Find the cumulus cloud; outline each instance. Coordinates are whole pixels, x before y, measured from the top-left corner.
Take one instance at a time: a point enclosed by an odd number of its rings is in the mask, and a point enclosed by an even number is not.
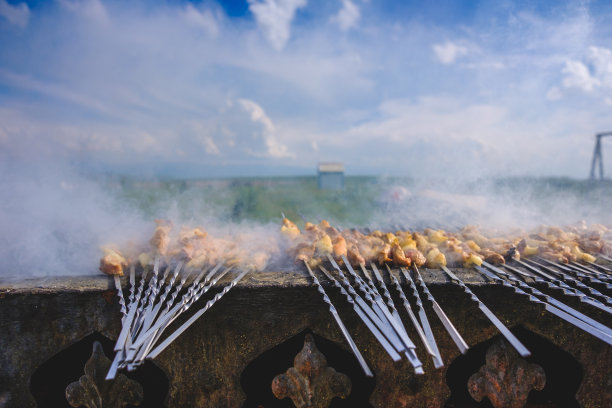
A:
[[[248,0],[249,5],[249,9],[254,15],[259,26],[267,39],[274,48],[279,51],[284,48],[290,37],[291,25],[297,10],[306,6],[308,0]]]
[[[209,34],[216,37],[219,33],[219,29],[218,24],[213,13],[209,10],[198,10],[192,3],[187,4],[182,12],[182,14],[186,21],[194,25],[199,27]]]
[[[433,50],[436,56],[441,63],[446,64],[451,64],[455,62],[458,58],[464,56],[468,54],[468,49],[465,47],[457,44],[447,40],[444,44],[433,44]]]
[[[556,155],[539,156],[526,167],[513,162],[517,170],[547,172],[553,167],[566,175],[580,174],[582,155],[588,163],[591,147],[574,142],[568,135],[592,134],[592,129],[609,123],[610,48],[588,46],[611,41],[586,11],[578,18],[572,10],[544,15],[523,12],[491,16],[483,9],[473,20],[447,25],[423,24],[403,16],[400,24],[371,3],[372,13],[360,13],[358,30],[338,40],[338,27],[330,22],[341,2],[310,10],[301,20],[295,12],[307,2],[251,1],[252,13],[238,18],[223,14],[223,9],[206,1],[205,6],[186,3],[103,2],[90,0],[56,2],[41,8],[30,6],[37,17],[20,35],[0,43],[0,85],[6,92],[0,93],[0,155],[20,156],[25,162],[32,154],[118,169],[122,163],[206,163],[217,168],[248,164],[254,172],[272,165],[311,169],[316,160],[344,160],[360,172],[416,171],[410,163],[429,165],[420,158],[458,157],[451,164],[457,167],[487,159],[490,167],[509,162],[518,142],[532,146],[537,138],[543,151],[555,149]],[[256,13],[285,15],[285,39],[273,47]],[[563,148],[579,157],[560,165]],[[414,155],[414,162],[405,161],[406,151]],[[489,153],[504,145],[498,157]],[[264,35],[252,31],[256,22]],[[578,62],[566,71],[566,61]],[[583,96],[591,98],[587,108]]]
[[[100,0],[59,0],[60,5],[69,11],[76,14],[96,22],[103,23],[108,21],[108,13],[105,7]]]
[[[342,7],[339,11],[338,14],[332,17],[332,21],[338,25],[341,30],[346,31],[356,27],[360,19],[361,15],[359,7],[354,3],[350,0],[342,0]]]
[[[238,102],[243,109],[250,114],[251,121],[262,125],[262,136],[265,142],[267,155],[273,158],[287,158],[294,157],[296,156],[288,151],[287,147],[278,142],[276,135],[276,130],[274,125],[270,118],[266,114],[262,107],[253,101],[246,99],[238,99]],[[254,151],[253,154],[258,155]]]
[[[578,88],[586,92],[590,92],[601,85],[600,80],[593,76],[588,67],[581,61],[570,60],[566,62],[565,66],[562,71],[565,75],[563,81],[563,85],[567,88]]]
[[[563,86],[567,88],[576,88],[584,92],[589,93],[600,90],[612,90],[612,52],[609,48],[590,46],[583,61],[577,60],[567,60],[562,71],[565,75],[563,79]]]
[[[6,0],[0,0],[0,15],[10,23],[18,26],[24,28],[27,26],[30,15],[30,10],[26,3],[21,3],[14,5],[9,4]]]

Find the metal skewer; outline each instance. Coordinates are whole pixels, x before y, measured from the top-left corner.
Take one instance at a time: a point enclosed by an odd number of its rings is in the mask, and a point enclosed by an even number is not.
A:
[[[126,361],[131,361],[127,369],[132,370],[143,362],[147,354],[168,327],[184,312],[234,267],[229,267],[210,280],[213,275],[219,268],[215,267],[206,277],[202,283],[199,282],[204,274],[204,270],[196,279],[195,284],[190,287],[187,295],[192,294],[186,298],[186,301],[179,304],[172,310],[162,318],[157,319],[156,326],[150,329],[145,334],[140,334],[137,341],[131,346],[127,354]],[[206,286],[203,286],[209,281],[211,282]],[[222,263],[217,266],[221,267]]]
[[[175,281],[183,265],[181,260],[176,266],[174,270],[173,274],[170,280],[167,284],[163,292],[160,296],[158,303],[153,307],[147,310],[143,318],[144,322],[142,327],[142,331],[146,331],[150,326],[156,318],[168,295],[171,291]],[[165,282],[167,278],[167,274],[162,281]]]
[[[108,373],[107,372],[106,380],[114,379],[116,375],[119,366],[122,362],[125,356],[124,347],[126,345],[126,341],[131,340],[130,331],[131,333],[131,324],[137,311],[139,302],[145,285],[147,273],[147,268],[144,268],[141,278],[138,290],[133,300],[130,304],[128,314],[122,321],[122,329],[115,345],[114,350],[116,354]],[[132,272],[135,269],[131,268],[131,276],[130,280],[132,280]],[[158,260],[157,257],[154,264],[157,265]]]
[[[318,292],[322,295],[325,303],[329,305],[329,310],[334,318],[344,337],[347,341],[352,351],[362,368],[366,376],[373,377],[373,374],[368,366],[349,333],[345,326],[341,320],[339,315],[318,279],[317,278],[306,261],[304,263],[317,288]]]
[[[435,368],[439,368],[444,365],[432,331],[422,303],[416,286],[413,281],[410,275],[405,268],[399,268],[405,278],[409,283],[413,291],[413,296],[415,297],[417,306],[419,309],[419,317],[424,331],[427,337],[428,342],[434,352],[433,356],[434,366]]]
[[[612,269],[603,265],[595,263],[596,262],[587,262],[588,264],[597,269],[609,275],[611,272],[612,274]]]
[[[477,303],[479,308],[496,327],[522,357],[527,357],[531,354],[529,351],[492,312],[465,284],[462,280],[461,280],[445,266],[441,266],[442,270],[463,289],[466,293],[470,295],[471,299]]]
[[[411,339],[408,336],[407,331],[403,323],[394,303],[390,293],[379,271],[374,263],[371,263],[371,268],[378,282],[382,289],[386,304],[391,311],[391,315],[398,323],[405,337],[409,340]],[[371,287],[376,288],[374,282],[369,274],[368,275],[367,270],[362,264],[361,267],[365,275],[369,282]],[[429,345],[426,343],[424,343],[428,353],[430,352]],[[378,291],[375,293],[379,293]]]
[[[378,310],[383,313],[378,316],[384,321],[388,321],[394,330],[396,335],[398,336],[407,349],[415,349],[416,347],[408,336],[403,327],[402,323],[397,320],[392,314],[375,287],[368,286],[354,270],[352,267],[347,268],[358,284],[360,288],[372,305],[374,310]],[[362,264],[361,267],[367,277],[369,277]],[[344,263],[349,261],[343,256]]]
[[[492,271],[504,277],[503,279],[481,267],[477,266],[475,268],[486,276],[508,287],[513,288],[516,293],[527,296],[530,301],[543,305],[546,310],[605,342],[612,345],[612,330],[564,304],[532,287],[500,269],[483,261],[483,264]],[[544,301],[539,298],[544,298]]]
[[[121,281],[119,276],[114,274],[113,279],[114,277],[114,283],[117,291],[117,295],[119,299],[119,303],[121,308],[121,312],[123,315],[122,320],[124,320],[128,313],[121,285]]]
[[[427,298],[432,304],[433,309],[462,354],[465,354],[469,348],[469,347],[465,341],[456,329],[450,320],[439,305],[427,287],[418,269],[414,265],[414,270],[416,274],[417,280]]]
[[[213,298],[206,303],[204,307],[197,312],[151,352],[145,357],[148,359],[153,359],[159,355],[170,344],[188,328],[220,299],[240,281],[249,271],[248,270],[242,272],[232,280],[230,284],[226,285],[221,292],[217,293]]]
[[[599,279],[607,283],[612,282],[612,276],[592,266],[592,263],[585,263],[587,264],[576,262],[570,262],[569,266],[573,268],[579,268],[585,273],[591,276],[594,276]]]
[[[155,301],[160,285],[158,286],[159,277],[158,268],[154,268],[154,273],[152,277],[149,282],[149,285],[144,298],[139,309],[136,314],[136,319],[132,332],[134,333],[138,333],[142,327],[144,322],[144,315],[146,311],[152,307]],[[167,265],[165,270],[163,279],[160,282],[160,284],[164,281],[168,274],[170,270],[170,265]]]
[[[130,282],[130,287],[129,292],[130,290],[129,300],[130,304],[134,302],[135,294],[135,284],[136,286],[135,279],[135,266],[133,263],[130,267],[130,276],[129,280]]]
[[[145,267],[142,274],[139,286],[134,302],[131,303],[128,315],[124,321],[123,326],[115,346],[114,351],[122,350],[128,336],[131,330],[132,322],[135,316],[143,291],[146,282],[147,270]],[[156,258],[154,264],[154,268],[158,267],[159,258]]]
[[[354,298],[357,303],[370,319],[384,335],[395,349],[400,353],[406,349],[400,339],[396,336],[394,331],[386,324],[383,321],[361,297],[354,289],[340,268],[332,257],[328,255],[330,262],[338,274],[343,283]]]
[[[403,305],[418,334],[428,353],[432,356],[435,354],[428,341],[427,337],[417,319],[412,309],[410,304],[401,287],[399,280],[392,273],[388,265],[385,265],[387,268],[389,274],[403,303]]]
[[[567,282],[568,281],[579,288],[588,292],[593,296],[603,299],[607,304],[612,304],[612,298],[605,295],[593,288],[585,284],[579,280],[568,274],[573,271],[564,265],[560,265],[552,262],[545,259],[541,258],[541,260],[556,268],[558,270],[554,270],[546,266],[532,260],[527,261],[532,263],[552,273],[555,273]],[[586,277],[582,273],[580,277]]]
[[[137,349],[152,336],[155,336],[157,331],[160,329],[164,330],[177,318],[183,313],[204,294],[211,288],[226,274],[233,268],[230,266],[216,276],[212,278],[219,268],[215,267],[212,271],[209,272],[203,282],[194,282],[187,293],[183,296],[182,301],[178,303],[166,314],[158,318],[154,326],[150,328],[147,332],[138,336],[131,348],[133,350]],[[210,284],[206,285],[209,281],[210,279]],[[157,335],[161,335],[160,331]],[[199,277],[203,275],[202,272]]]
[[[587,304],[612,314],[612,308],[608,307],[600,301],[587,295],[579,290],[569,286],[564,282],[531,265],[523,261],[517,260],[516,262],[518,263],[535,275],[526,275],[530,278],[533,279],[537,282],[546,284],[549,288],[553,289],[560,290],[566,295],[578,298],[580,302]],[[504,267],[525,277],[525,272],[505,264]]]
[[[393,361],[397,361],[401,360],[401,356],[396,351],[381,332],[379,331],[374,323],[370,319],[356,302],[351,293],[355,293],[354,288],[351,292],[352,287],[349,286],[349,293],[342,284],[331,275],[323,266],[319,266],[320,269],[333,284],[340,290],[341,294],[345,296],[347,300],[351,305],[359,317],[389,355]]]

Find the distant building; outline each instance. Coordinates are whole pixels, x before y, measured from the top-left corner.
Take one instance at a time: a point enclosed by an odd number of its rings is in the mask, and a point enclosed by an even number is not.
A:
[[[319,189],[338,190],[344,188],[344,167],[342,163],[326,162],[328,163],[319,163],[318,168],[318,185]]]

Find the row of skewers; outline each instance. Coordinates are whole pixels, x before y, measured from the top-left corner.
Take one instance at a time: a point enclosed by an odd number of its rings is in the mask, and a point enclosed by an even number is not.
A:
[[[270,258],[288,256],[294,261],[305,266],[366,375],[373,375],[319,280],[325,278],[343,295],[392,360],[408,359],[416,374],[424,374],[423,365],[390,293],[396,291],[420,340],[436,368],[443,367],[443,362],[425,310],[426,305],[432,308],[461,353],[468,351],[467,344],[430,292],[419,271],[420,267],[438,269],[465,291],[521,356],[529,356],[529,351],[493,313],[447,266],[471,268],[493,281],[508,287],[551,313],[612,345],[612,329],[534,287],[543,285],[566,296],[576,297],[583,303],[607,313],[612,313],[612,299],[607,295],[612,287],[612,273],[609,267],[599,264],[598,259],[610,262],[612,232],[603,226],[541,227],[533,231],[502,236],[484,232],[471,225],[456,232],[428,229],[421,232],[411,232],[399,227],[393,232],[333,228],[326,220],[315,224],[306,222],[302,230],[283,215],[279,240],[269,235],[242,233],[229,236],[213,236],[200,227],[175,230],[170,222],[158,219],[151,239],[144,245],[129,245],[121,251],[111,247],[107,248],[99,266],[102,271],[114,276],[122,312],[122,329],[115,347],[116,355],[107,377],[113,379],[119,369],[133,370],[149,358],[154,358],[229,291],[250,271],[264,270]],[[193,306],[223,279],[228,283],[202,306]],[[129,296],[124,298],[120,277],[129,268]],[[190,316],[179,328],[172,323],[189,310]],[[138,284],[136,277],[137,268],[141,272]],[[417,307],[413,311],[409,297]]]
[[[468,351],[467,344],[430,292],[419,271],[421,266],[439,269],[453,282],[461,287],[477,305],[480,310],[518,352],[523,357],[529,356],[530,352],[462,280],[447,267],[447,263],[473,269],[490,280],[510,288],[547,311],[607,343],[612,345],[612,329],[552,296],[537,289],[534,285],[542,285],[565,296],[571,296],[608,314],[612,313],[612,298],[603,293],[612,290],[612,269],[595,262],[597,258],[581,249],[585,247],[600,251],[608,246],[605,226],[581,233],[552,227],[527,237],[489,239],[471,227],[454,234],[438,230],[427,230],[422,233],[411,233],[402,229],[394,233],[377,231],[342,231],[323,221],[318,224],[306,223],[303,234],[293,222],[284,217],[281,230],[289,243],[287,251],[297,263],[302,261],[366,375],[371,376],[372,372],[359,351],[316,274],[316,269],[338,289],[393,361],[398,361],[404,355],[413,367],[416,374],[423,374],[423,366],[415,351],[416,345],[409,337],[377,264],[386,269],[389,277],[427,353],[431,356],[435,368],[443,367],[443,363],[415,281],[461,353]],[[415,314],[400,282],[390,265],[399,267],[399,279],[403,277],[410,290],[419,318]],[[336,274],[330,272],[324,265],[330,265]],[[607,257],[599,253],[601,259],[609,261]]]
[[[264,241],[243,235],[219,238],[211,237],[201,228],[181,229],[176,239],[171,239],[172,223],[160,219],[147,246],[134,246],[128,249],[126,256],[116,248],[105,248],[105,253],[100,262],[100,270],[113,276],[118,295],[122,316],[122,328],[114,348],[116,354],[106,378],[114,379],[119,369],[134,370],[146,360],[155,358],[250,272],[264,268],[271,254]],[[202,306],[198,307],[185,322],[175,328],[172,324],[182,315],[196,307],[192,307],[223,279],[230,280]],[[120,278],[129,266],[129,295],[126,303]],[[137,266],[142,271],[138,284],[136,277]],[[163,337],[167,331],[171,334]]]

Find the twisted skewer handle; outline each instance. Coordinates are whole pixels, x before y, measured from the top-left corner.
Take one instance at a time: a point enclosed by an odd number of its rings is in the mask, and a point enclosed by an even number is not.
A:
[[[519,340],[493,313],[487,306],[482,303],[478,297],[466,286],[464,282],[460,279],[446,267],[442,266],[442,270],[454,281],[471,297],[471,299],[477,303],[479,308],[491,322],[495,326],[522,357],[527,357],[531,355],[530,351],[522,344]]]
[[[123,292],[121,285],[120,277],[118,275],[114,275],[114,281],[117,292],[117,295],[119,299],[119,303],[121,308],[121,313],[123,314],[124,318],[126,317],[128,313],[124,297]]]
[[[133,263],[130,267],[130,287],[129,292],[130,290],[129,300],[130,304],[134,302],[135,296],[135,288],[136,290],[135,284],[136,286],[135,277],[135,266]]]
[[[463,338],[459,333],[430,292],[423,279],[417,267],[414,265],[414,270],[416,274],[417,280],[427,298],[431,303],[434,311],[453,340],[462,354],[466,353],[469,347]]]
[[[373,377],[373,374],[364,359],[346,328],[340,319],[336,309],[332,303],[318,279],[314,274],[309,265],[305,262],[304,262],[311,277],[317,287],[317,291],[322,295],[325,303],[329,305],[329,309],[333,316],[343,335],[349,344],[350,347],[362,368],[366,376]]]
[[[156,357],[181,334],[188,328],[203,314],[209,309],[242,279],[249,271],[244,271],[237,276],[237,277],[233,279],[231,283],[225,286],[222,291],[216,294],[212,299],[208,301],[204,307],[197,312],[159,345],[146,356],[147,359],[152,359]]]

